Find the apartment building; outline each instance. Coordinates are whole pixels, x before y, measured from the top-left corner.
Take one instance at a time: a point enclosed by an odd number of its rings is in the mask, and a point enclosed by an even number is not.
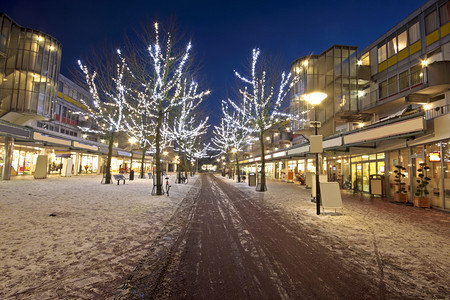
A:
[[[308,138],[314,131],[309,126],[310,121],[320,121],[319,134],[323,135],[324,152],[321,156],[319,172],[330,181],[338,181],[342,186],[358,191],[372,193],[371,183],[376,179],[382,181],[382,195],[394,197],[396,192],[395,177],[396,165],[405,168],[404,179],[408,200],[412,202],[424,169],[421,165],[426,167],[426,177],[430,178],[427,188],[432,207],[446,209],[450,208],[450,130],[450,116],[449,112],[450,98],[450,5],[447,1],[429,0],[361,51],[356,46],[334,45],[320,54],[300,57],[291,64],[291,72],[300,75],[300,80],[290,93],[290,111],[297,118],[290,123],[291,139],[289,148],[276,151],[272,145],[272,137],[267,140],[267,148],[272,150],[266,156],[266,175],[276,178],[296,178],[317,171],[314,155],[310,154]],[[251,171],[257,171],[259,159],[258,152],[245,152],[243,164]],[[328,96],[320,105],[311,106],[304,99],[304,95],[317,91],[324,92]]]

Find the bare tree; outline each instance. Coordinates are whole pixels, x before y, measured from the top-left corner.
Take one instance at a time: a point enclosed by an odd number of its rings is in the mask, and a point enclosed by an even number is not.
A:
[[[105,180],[106,184],[111,183],[111,162],[114,139],[115,134],[125,130],[124,125],[124,120],[129,108],[127,89],[128,83],[126,80],[127,67],[126,69],[126,59],[121,56],[119,51],[115,54],[104,55],[106,57],[99,57],[95,64],[90,67],[92,71],[79,60],[78,64],[83,74],[91,96],[92,101],[88,101],[84,99],[79,99],[86,107],[86,111],[79,113],[85,116],[86,119],[90,119],[94,126],[87,128],[81,128],[83,131],[99,133],[107,137],[108,143],[108,151]]]
[[[263,59],[259,61],[260,49],[253,49],[252,62],[250,70],[250,77],[246,77],[235,71],[235,74],[243,86],[238,90],[245,101],[249,103],[250,109],[245,112],[253,129],[257,134],[260,143],[261,155],[261,180],[257,187],[257,191],[263,191],[267,190],[265,178],[265,154],[264,135],[268,129],[284,120],[291,119],[290,115],[282,112],[282,105],[290,89],[298,79],[297,77],[292,78],[290,73],[283,72],[280,77],[274,69],[278,65],[271,65],[268,59]],[[235,108],[239,111],[244,111],[240,105],[230,101]]]

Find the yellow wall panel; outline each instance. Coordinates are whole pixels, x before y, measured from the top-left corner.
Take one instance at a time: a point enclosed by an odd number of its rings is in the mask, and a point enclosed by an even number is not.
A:
[[[62,93],[60,92],[58,92],[57,95],[58,98],[62,99]]]
[[[441,38],[444,37],[450,33],[450,22],[446,24],[441,27]]]
[[[381,72],[387,68],[387,62],[385,61],[381,63],[378,65],[378,72]]]
[[[426,44],[427,46],[439,40],[439,30],[437,30],[433,32],[426,36]]]
[[[398,61],[400,61],[408,57],[408,48],[406,48],[404,49],[398,53]]]
[[[395,55],[393,56],[392,57],[388,59],[387,63],[388,67],[390,67],[395,64],[397,63],[397,56]]]
[[[410,50],[410,55],[411,55],[421,50],[421,42],[420,40],[410,46],[409,48]]]

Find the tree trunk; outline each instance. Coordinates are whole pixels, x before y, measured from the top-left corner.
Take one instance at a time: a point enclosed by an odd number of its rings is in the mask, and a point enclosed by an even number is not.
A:
[[[114,132],[109,132],[108,135],[108,152],[105,177],[105,182],[106,184],[110,184],[111,182],[111,166],[112,154],[114,139]]]
[[[265,168],[265,155],[264,136],[264,132],[261,132],[260,137],[261,156],[261,180],[259,189],[257,185],[257,191],[264,192],[262,191],[266,191],[266,187]]]
[[[156,174],[156,184],[157,186],[156,191],[156,195],[162,195],[162,189],[161,174],[160,153],[161,132],[161,130],[163,115],[162,111],[159,111],[158,116],[156,129],[155,146],[156,146],[155,153]]]
[[[236,151],[235,156],[236,163],[237,173],[237,180],[239,184],[241,182],[240,175],[240,170],[239,163],[238,154]]]
[[[146,147],[142,147],[142,152],[141,163],[140,178],[144,178],[144,167],[145,159]]]
[[[186,153],[185,151],[184,160],[183,158],[184,163],[184,167],[185,177],[187,180],[188,176],[188,169],[187,160]]]

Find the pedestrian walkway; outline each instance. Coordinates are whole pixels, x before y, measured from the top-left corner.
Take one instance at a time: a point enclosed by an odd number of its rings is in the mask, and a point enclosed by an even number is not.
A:
[[[315,203],[311,203],[311,191],[297,184],[281,182],[269,179],[267,182],[268,192],[256,192],[254,187],[218,176],[222,180],[247,193],[252,198],[288,217],[315,230],[318,240],[322,235],[323,243],[332,240],[333,244],[329,245],[330,252],[336,249],[349,249],[354,260],[359,262],[370,272],[374,272],[379,275],[380,283],[393,286],[388,288],[395,288],[395,281],[402,282],[428,296],[450,297],[449,285],[450,281],[450,256],[448,255],[450,247],[450,214],[445,211],[394,204],[390,198],[373,197],[363,194],[341,191],[344,209],[344,215],[325,214],[317,216]]]

